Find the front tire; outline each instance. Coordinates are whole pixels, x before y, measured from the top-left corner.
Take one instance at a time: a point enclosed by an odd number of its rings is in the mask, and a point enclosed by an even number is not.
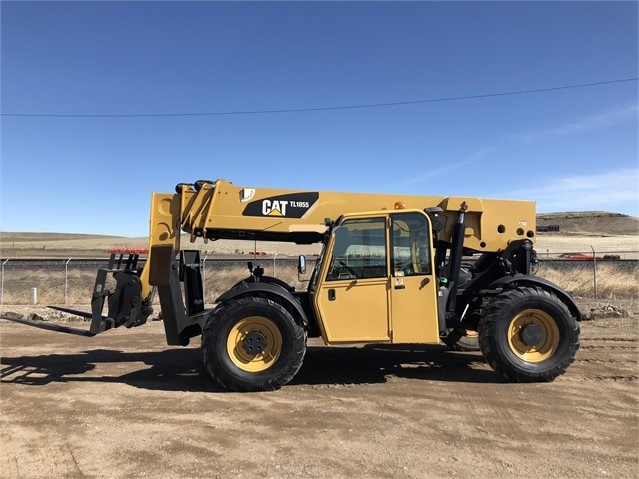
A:
[[[579,346],[579,324],[567,307],[553,292],[537,287],[519,287],[503,293],[495,298],[488,306],[485,314],[478,326],[480,348],[488,364],[507,380],[515,382],[528,382],[551,381],[565,372],[569,365],[573,363]]]
[[[306,350],[306,335],[304,329],[296,323],[293,317],[282,305],[263,297],[247,297],[231,300],[217,308],[205,324],[202,336],[202,348],[204,363],[211,376],[226,389],[239,392],[270,391],[278,389],[289,382],[301,367]]]

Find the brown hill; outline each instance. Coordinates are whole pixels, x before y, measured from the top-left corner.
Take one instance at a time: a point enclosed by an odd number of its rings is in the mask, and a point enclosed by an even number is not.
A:
[[[621,214],[596,211],[592,212],[572,212],[539,214],[537,218],[538,225],[559,225],[560,233],[541,233],[537,235],[538,244],[545,249],[574,249],[576,238],[583,238],[587,245],[593,244],[594,236],[606,242],[606,237],[616,237],[610,243],[610,248],[635,250],[639,242],[639,218]],[[148,247],[147,237],[124,237],[101,235],[53,233],[4,232],[0,233],[0,258],[100,257],[105,256],[108,250],[126,248],[135,249]],[[182,247],[201,250],[204,256],[236,254],[261,251],[271,255],[283,255],[314,254],[319,252],[319,245],[299,245],[283,243],[219,240],[206,243],[200,241],[190,244],[188,235],[183,235]],[[556,244],[560,240],[570,240],[571,245]]]
[[[537,215],[537,226],[559,225],[561,233],[581,235],[639,235],[639,218],[622,214],[599,211],[586,211],[582,212],[564,212],[540,214]]]

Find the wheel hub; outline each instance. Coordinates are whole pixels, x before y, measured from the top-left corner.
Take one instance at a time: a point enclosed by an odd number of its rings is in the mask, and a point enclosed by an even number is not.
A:
[[[267,341],[265,337],[261,332],[257,331],[252,331],[246,335],[243,341],[243,347],[247,354],[254,356],[259,354],[263,352],[267,345]]]
[[[543,332],[539,325],[535,324],[528,324],[523,327],[520,333],[520,337],[524,344],[530,347],[536,346],[540,344],[544,338]]]

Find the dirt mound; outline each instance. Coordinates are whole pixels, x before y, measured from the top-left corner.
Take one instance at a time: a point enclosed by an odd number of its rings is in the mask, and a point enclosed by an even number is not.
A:
[[[584,314],[583,320],[592,320],[610,318],[622,318],[630,316],[627,310],[620,306],[607,305],[596,308],[591,308],[589,312]]]

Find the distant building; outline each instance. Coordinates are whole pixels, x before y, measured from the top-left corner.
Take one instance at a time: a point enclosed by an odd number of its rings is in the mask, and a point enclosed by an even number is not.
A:
[[[560,225],[539,225],[535,228],[537,232],[560,232]]]

